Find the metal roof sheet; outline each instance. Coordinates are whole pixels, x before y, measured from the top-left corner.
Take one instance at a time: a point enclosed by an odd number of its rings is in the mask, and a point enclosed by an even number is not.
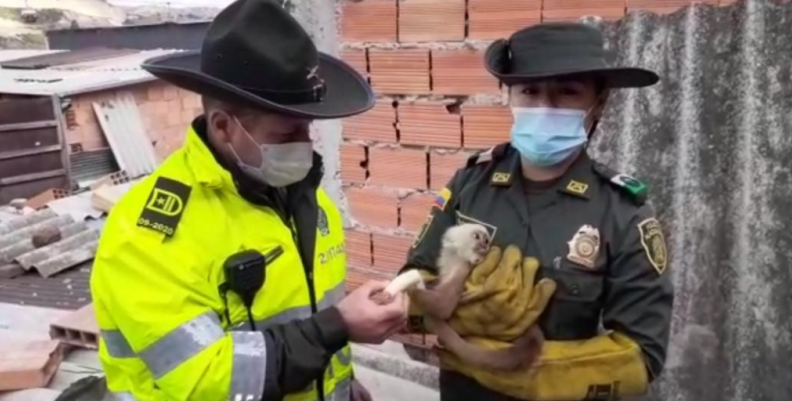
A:
[[[143,70],[140,66],[147,59],[177,52],[177,50],[153,50],[137,52],[133,54],[105,59],[88,61],[71,64],[53,66],[49,68],[34,70],[24,70],[0,68],[0,93],[27,95],[35,95],[48,96],[52,95],[65,96],[102,90],[156,80],[154,76]],[[0,62],[5,62],[21,58],[46,55],[57,53],[56,51],[14,51],[0,51]]]
[[[30,215],[22,223],[6,222],[0,223],[0,232],[6,232],[0,236],[0,266],[8,264],[18,264],[28,271],[34,268],[44,277],[49,277],[71,267],[93,259],[98,245],[99,231],[90,227],[83,221],[76,222],[70,214],[59,215],[50,209],[43,209]],[[34,244],[34,236],[39,233],[54,230],[59,233],[59,239],[54,243],[38,248]]]
[[[95,60],[104,60],[121,56],[138,53],[135,49],[117,49],[98,47],[94,47],[67,52],[62,52],[21,58],[0,62],[0,67],[7,69],[41,69],[51,67],[61,66]]]

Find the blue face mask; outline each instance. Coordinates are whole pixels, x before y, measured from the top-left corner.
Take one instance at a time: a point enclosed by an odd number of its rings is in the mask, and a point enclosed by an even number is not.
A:
[[[529,163],[537,167],[550,167],[561,163],[569,158],[589,140],[585,125],[586,112],[582,110],[549,108],[532,108],[514,107],[512,110],[514,121],[511,133],[511,143]]]

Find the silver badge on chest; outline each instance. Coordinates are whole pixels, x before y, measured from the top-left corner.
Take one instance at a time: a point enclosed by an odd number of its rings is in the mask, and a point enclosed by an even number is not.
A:
[[[598,229],[588,225],[583,225],[568,243],[569,247],[569,253],[566,258],[572,262],[586,267],[592,269],[594,268],[599,253],[600,243],[600,235]]]

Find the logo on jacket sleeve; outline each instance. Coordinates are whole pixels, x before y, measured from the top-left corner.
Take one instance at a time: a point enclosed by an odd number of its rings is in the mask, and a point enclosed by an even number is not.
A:
[[[663,274],[667,267],[667,253],[665,239],[659,222],[654,218],[649,218],[638,224],[642,245],[651,264],[659,274]]]
[[[191,191],[191,187],[176,181],[163,177],[159,177],[148,199],[141,215],[138,221],[138,226],[146,227],[164,234],[171,237],[174,234],[182,215]]]

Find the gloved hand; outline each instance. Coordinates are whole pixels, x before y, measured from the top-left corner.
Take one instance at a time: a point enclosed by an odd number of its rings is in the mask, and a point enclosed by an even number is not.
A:
[[[465,367],[456,356],[441,350],[441,367],[454,370],[473,378],[484,386],[498,392],[515,398],[534,401],[556,401],[594,399],[616,399],[646,394],[648,386],[648,373],[639,346],[625,335],[614,332],[587,340],[575,341],[545,341],[538,360],[532,367],[509,372],[496,372]],[[509,345],[491,340],[470,337],[468,341],[483,347],[501,347]]]
[[[483,262],[474,268],[466,284],[466,288],[456,310],[448,324],[461,336],[482,337],[486,339],[510,342],[522,335],[534,324],[549,302],[556,289],[556,283],[547,277],[534,284],[540,263],[534,258],[523,258],[520,250],[515,246],[509,246],[503,253],[496,247],[492,248]]]

